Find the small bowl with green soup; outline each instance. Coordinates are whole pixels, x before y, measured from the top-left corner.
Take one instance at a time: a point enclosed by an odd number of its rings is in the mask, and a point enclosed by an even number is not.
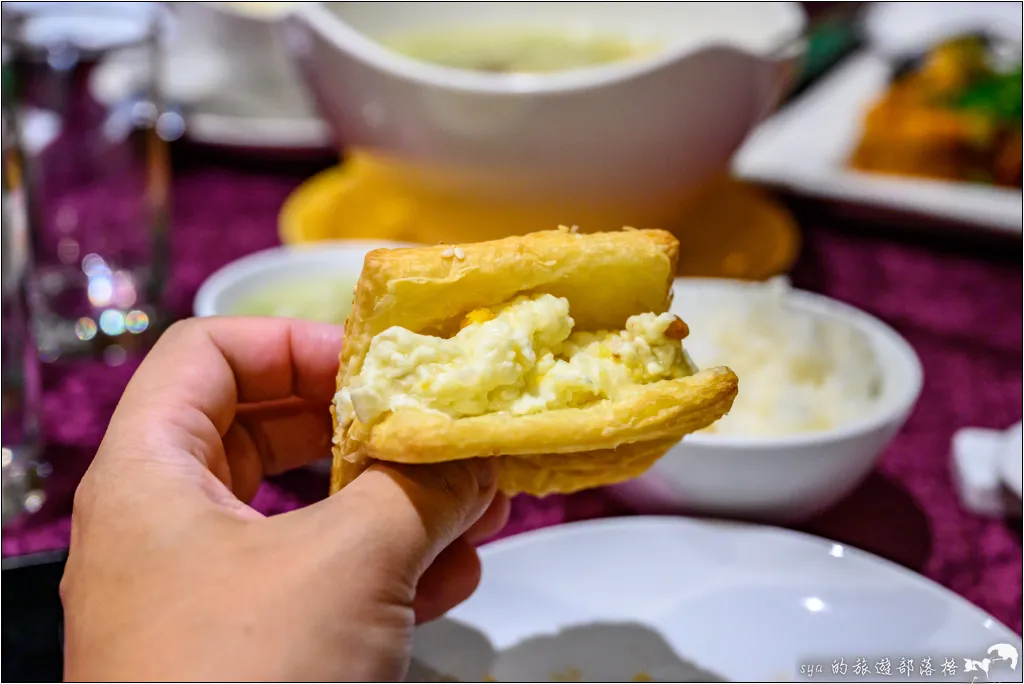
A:
[[[316,243],[310,245],[277,247],[252,254],[232,262],[215,272],[202,284],[195,298],[193,308],[196,316],[271,316],[297,318],[342,325],[351,308],[355,285],[359,277],[366,254],[374,249],[410,247],[408,243],[361,240],[345,240]]]

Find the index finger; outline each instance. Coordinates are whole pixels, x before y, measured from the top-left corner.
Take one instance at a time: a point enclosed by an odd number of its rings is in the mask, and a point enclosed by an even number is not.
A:
[[[212,317],[182,321],[172,326],[160,339],[137,370],[121,401],[139,418],[138,412],[150,407],[164,411],[169,408],[189,408],[198,410],[212,421],[222,436],[230,425],[238,405],[279,400],[296,397],[315,402],[329,403],[335,391],[335,378],[343,334],[342,327],[294,319],[274,318]]]

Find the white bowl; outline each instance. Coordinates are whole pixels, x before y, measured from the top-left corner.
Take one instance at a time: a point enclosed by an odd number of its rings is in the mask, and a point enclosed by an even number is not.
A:
[[[875,410],[869,415],[830,430],[778,436],[742,436],[701,432],[687,436],[640,478],[613,488],[616,494],[639,508],[680,508],[697,513],[780,522],[792,522],[820,512],[840,500],[866,478],[887,445],[906,420],[921,391],[923,375],[920,363],[911,346],[888,325],[860,310],[824,296],[792,289],[783,300],[795,310],[846,323],[864,335],[879,365],[882,385]],[[678,279],[672,310],[683,318],[692,307],[715,307],[723,298],[763,284],[723,280]],[[739,392],[744,391],[742,374],[739,379]],[[696,328],[690,336],[701,334]]]
[[[799,3],[565,2],[523,3],[502,2],[414,3],[347,2],[343,3],[300,3],[285,20],[287,40],[328,123],[345,146],[369,148],[402,164],[403,171],[418,183],[500,198],[582,198],[647,207],[669,203],[723,169],[748,132],[773,107],[790,81],[805,20]],[[651,56],[597,67],[546,74],[491,74],[438,66],[399,55],[377,42],[400,31],[442,27],[522,26],[599,32],[662,43],[665,48]]]
[[[265,291],[267,287],[319,279],[335,280],[341,277],[350,278],[354,285],[360,274],[366,254],[374,249],[408,247],[413,245],[398,242],[363,240],[317,242],[311,245],[277,247],[257,252],[227,264],[204,281],[196,294],[193,307],[195,316],[233,315],[242,301],[256,293]]]

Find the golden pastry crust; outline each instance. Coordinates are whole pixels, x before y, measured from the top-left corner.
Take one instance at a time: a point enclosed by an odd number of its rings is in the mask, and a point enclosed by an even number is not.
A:
[[[581,235],[564,231],[547,231],[475,244],[372,251],[367,255],[348,320],[337,380],[339,390],[358,375],[373,337],[394,325],[416,332],[446,336],[454,333],[468,312],[496,306],[523,294],[545,293],[567,298],[576,330],[619,330],[632,314],[667,312],[678,253],[678,241],[665,231],[641,230]],[[730,410],[738,382],[729,368],[714,368],[686,377],[633,386],[616,399],[596,402],[581,408],[566,408],[519,416],[502,413],[456,418],[434,411],[404,409],[392,412],[369,427],[356,419],[346,426],[336,424],[331,493],[355,478],[373,459],[407,463],[428,463],[476,457],[501,457],[499,488],[508,493],[526,492],[537,495],[570,491],[617,482],[640,474],[685,434],[706,427]]]
[[[585,489],[613,484],[631,479],[640,475],[679,440],[672,439],[624,444],[616,448],[567,454],[520,456],[503,456],[498,479],[498,488],[510,496],[521,492],[539,496],[555,493],[570,493]]]

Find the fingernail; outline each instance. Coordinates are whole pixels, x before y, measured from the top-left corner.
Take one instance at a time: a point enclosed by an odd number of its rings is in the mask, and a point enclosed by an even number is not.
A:
[[[498,466],[496,458],[481,458],[476,465],[475,471],[479,487],[484,490],[490,489],[497,479],[498,473]]]

